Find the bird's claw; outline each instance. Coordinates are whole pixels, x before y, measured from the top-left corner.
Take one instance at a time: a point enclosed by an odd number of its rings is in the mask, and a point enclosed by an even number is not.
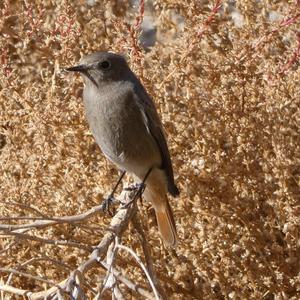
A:
[[[107,198],[103,200],[102,204],[102,208],[103,212],[109,212],[107,213],[111,216],[113,216],[113,212],[110,210],[110,206],[115,203],[117,202],[117,201],[111,193]]]
[[[136,192],[132,200],[127,203],[125,203],[123,204],[123,208],[126,208],[132,204],[136,199],[142,195],[146,187],[146,186],[143,182],[141,183],[136,183],[128,187],[124,188],[125,191],[136,191]]]
[[[136,190],[137,192],[142,193],[144,192],[145,188],[146,187],[144,183],[136,183],[132,185],[123,189],[126,191],[132,191]]]

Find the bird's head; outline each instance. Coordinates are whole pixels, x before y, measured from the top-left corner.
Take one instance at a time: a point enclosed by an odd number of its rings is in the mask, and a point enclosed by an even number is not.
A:
[[[86,56],[82,58],[78,65],[64,69],[67,71],[75,72],[79,72],[83,77],[87,85],[92,84],[100,88],[102,84],[114,81],[125,80],[127,75],[129,77],[131,72],[125,59],[123,56],[109,52],[97,52]]]

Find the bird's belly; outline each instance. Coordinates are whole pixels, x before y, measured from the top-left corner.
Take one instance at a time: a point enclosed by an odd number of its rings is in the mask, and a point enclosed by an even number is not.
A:
[[[159,153],[154,151],[149,151],[149,148],[145,149],[144,147],[135,147],[135,149],[131,149],[131,151],[126,153],[126,152],[121,153],[121,154],[115,162],[120,168],[124,170],[137,176],[138,178],[143,179],[146,174],[151,168],[156,167],[160,167],[161,159]]]
[[[110,90],[109,93],[98,98],[88,94],[85,95],[85,103],[88,121],[92,132],[98,144],[105,155],[120,168],[134,174],[139,177],[143,176],[150,168],[155,166],[160,167],[161,163],[161,156],[159,148],[155,140],[149,131],[143,114],[131,93],[125,92],[112,96]]]
[[[161,156],[157,145],[151,134],[147,130],[145,126],[137,125],[131,122],[123,122],[119,120],[112,120],[112,118],[105,120],[106,116],[103,118],[96,117],[93,122],[89,122],[93,135],[95,138],[97,143],[106,157],[114,163],[121,169],[134,174],[141,179],[145,175],[150,168],[155,166],[160,168],[161,160]]]

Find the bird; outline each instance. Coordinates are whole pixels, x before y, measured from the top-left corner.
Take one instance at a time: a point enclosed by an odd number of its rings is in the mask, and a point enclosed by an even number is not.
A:
[[[82,75],[84,83],[83,94],[83,100],[87,120],[93,136],[104,155],[122,171],[133,175],[135,179],[141,182],[147,177],[143,197],[152,204],[161,236],[166,246],[176,247],[178,238],[173,213],[168,200],[168,193],[174,197],[179,196],[179,191],[174,181],[173,169],[164,130],[153,101],[139,79],[130,68],[124,56],[116,53],[103,51],[89,54],[83,57],[79,64],[65,69],[70,72],[78,72]]]

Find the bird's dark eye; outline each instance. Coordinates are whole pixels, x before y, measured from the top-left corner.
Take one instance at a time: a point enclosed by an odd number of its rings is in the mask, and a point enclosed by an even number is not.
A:
[[[109,61],[105,60],[98,63],[99,68],[106,70],[110,68],[111,67],[111,63]]]

